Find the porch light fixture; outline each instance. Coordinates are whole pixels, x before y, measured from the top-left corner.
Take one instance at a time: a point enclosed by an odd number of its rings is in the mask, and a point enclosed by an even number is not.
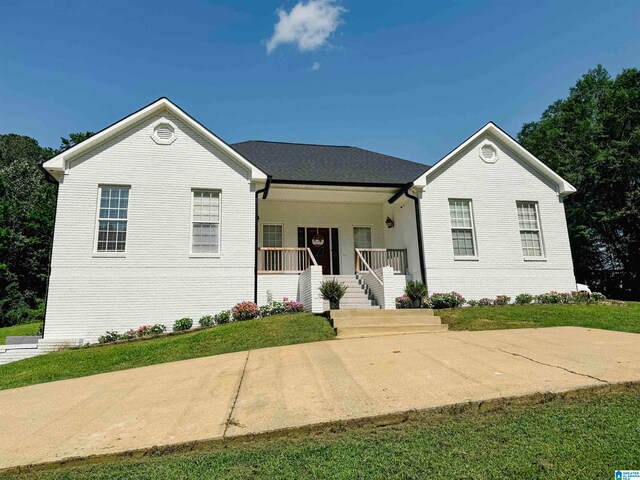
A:
[[[386,224],[388,228],[393,228],[394,226],[394,221],[389,217],[387,217],[385,221]]]
[[[319,234],[317,234],[312,237],[312,244],[317,247],[323,246],[325,242],[325,240],[323,236]]]

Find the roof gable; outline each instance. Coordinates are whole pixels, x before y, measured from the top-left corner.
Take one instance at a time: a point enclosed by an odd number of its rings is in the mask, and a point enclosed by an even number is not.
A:
[[[544,176],[549,179],[557,185],[559,195],[564,196],[574,193],[577,190],[568,182],[538,159],[498,126],[492,122],[489,122],[430,168],[430,169],[416,179],[413,183],[419,186],[426,186],[430,178],[449,166],[459,153],[465,149],[479,138],[486,134],[491,134],[507,146],[516,154]]]
[[[105,128],[86,140],[64,151],[47,161],[43,163],[43,169],[52,174],[66,172],[69,167],[69,162],[80,155],[87,152],[147,118],[155,114],[166,110],[177,117],[230,158],[246,168],[251,172],[251,179],[255,181],[266,181],[267,175],[259,168],[192,117],[168,99],[163,97]]]

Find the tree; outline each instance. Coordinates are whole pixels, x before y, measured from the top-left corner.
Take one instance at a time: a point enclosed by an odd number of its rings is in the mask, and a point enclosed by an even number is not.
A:
[[[59,150],[41,147],[33,138],[14,134],[0,135],[0,327],[20,323],[42,319],[44,314],[44,305],[55,214],[57,186],[46,181],[45,176],[40,169],[40,164],[60,151],[88,138],[91,132],[70,135],[69,139],[62,138]]]
[[[550,105],[538,121],[525,124],[517,137],[521,144],[575,186],[578,191],[565,200],[570,240],[577,279],[602,290],[610,296],[640,298],[640,69],[625,69],[614,80],[601,65],[583,76],[570,91],[569,96]]]

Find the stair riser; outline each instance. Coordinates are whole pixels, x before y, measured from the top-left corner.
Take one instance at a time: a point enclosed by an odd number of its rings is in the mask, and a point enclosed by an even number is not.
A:
[[[392,319],[378,318],[373,317],[365,318],[357,318],[333,320],[334,326],[339,329],[366,326],[377,326],[391,328],[398,326],[415,325],[441,325],[441,321],[440,317],[432,316],[434,317],[421,317],[417,318],[413,317],[408,317]]]
[[[381,310],[375,314],[376,317],[383,318],[387,318],[391,319],[405,317],[431,317],[435,315],[432,309],[402,309],[400,310]],[[370,315],[362,312],[353,312],[343,309],[341,304],[341,310],[335,310],[331,312],[332,318],[335,320],[345,318],[353,318],[370,317]]]
[[[367,327],[355,327],[338,329],[337,334],[338,338],[362,335],[385,335],[392,334],[415,333],[434,333],[447,331],[448,327],[447,325],[408,325],[404,326],[388,327],[369,326]]]
[[[381,308],[377,305],[371,305],[371,303],[367,304],[358,304],[342,305],[341,303],[341,308],[349,309],[353,311],[356,310],[358,311],[365,310],[375,311]]]

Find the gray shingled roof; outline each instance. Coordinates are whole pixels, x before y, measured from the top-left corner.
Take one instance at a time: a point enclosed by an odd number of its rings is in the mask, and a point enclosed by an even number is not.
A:
[[[414,181],[430,166],[354,147],[273,142],[263,141],[247,141],[230,145],[238,152],[275,180],[310,182],[338,182],[372,184],[390,184],[401,185]]]

